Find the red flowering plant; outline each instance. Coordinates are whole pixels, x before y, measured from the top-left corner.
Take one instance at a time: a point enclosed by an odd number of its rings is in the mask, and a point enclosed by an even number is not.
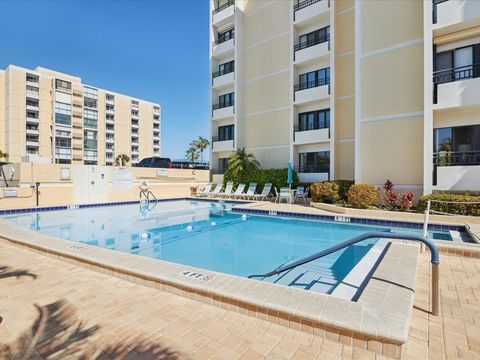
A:
[[[400,209],[403,211],[409,211],[411,210],[413,206],[413,202],[414,194],[410,192],[405,193],[401,194],[400,199]]]
[[[394,186],[392,182],[388,179],[387,179],[383,186],[384,193],[383,196],[383,202],[385,207],[389,210],[393,210],[397,209],[397,205],[398,195],[394,190]]]

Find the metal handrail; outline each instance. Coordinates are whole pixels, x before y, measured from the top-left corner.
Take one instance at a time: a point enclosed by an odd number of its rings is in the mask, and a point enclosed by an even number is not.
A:
[[[143,190],[139,193],[140,202],[142,199],[142,194],[145,198],[148,204],[150,201],[150,194],[157,204],[158,200],[155,196],[151,191],[147,191]]]
[[[295,12],[311,5],[312,5],[317,2],[322,1],[320,0],[306,0],[304,1],[300,1],[296,4],[294,6],[294,12]]]
[[[433,72],[433,84],[439,84],[475,78],[480,77],[480,63],[474,64],[452,68],[440,70]]]
[[[432,274],[432,312],[434,315],[438,315],[439,298],[438,275],[438,267],[440,263],[440,257],[438,248],[432,241],[422,236],[414,234],[407,234],[383,232],[367,232],[316,253],[290,263],[285,264],[267,273],[259,275],[250,275],[249,278],[262,277],[264,278],[279,274],[305,264],[326,256],[350,246],[365,240],[375,238],[382,238],[404,240],[417,241],[425,245],[429,248],[431,254]]]
[[[433,166],[463,166],[480,165],[480,150],[473,150],[469,151],[441,151],[433,153]]]
[[[308,40],[294,45],[294,50],[295,52],[301,50],[323,43],[331,41],[330,40],[330,36],[329,34],[324,36],[316,37],[312,40]]]
[[[330,84],[330,77],[325,77],[327,78],[323,78],[311,81],[299,83],[294,85],[294,91],[299,91],[316,87],[328,85]]]

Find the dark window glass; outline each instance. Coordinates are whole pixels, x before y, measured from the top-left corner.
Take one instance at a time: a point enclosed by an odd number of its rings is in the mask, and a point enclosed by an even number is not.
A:
[[[227,126],[220,126],[218,129],[218,141],[234,140],[234,125],[229,125]]]
[[[328,173],[330,164],[330,151],[324,151],[320,152],[299,153],[299,173]]]
[[[219,96],[219,102],[220,108],[232,106],[234,105],[234,93],[231,93],[227,94]]]
[[[69,115],[57,113],[55,113],[55,123],[65,125],[70,125],[71,123],[71,116]]]
[[[313,111],[299,114],[299,125],[298,123],[299,131],[304,131],[320,129],[329,128],[330,126],[330,109],[323,109],[325,110]]]

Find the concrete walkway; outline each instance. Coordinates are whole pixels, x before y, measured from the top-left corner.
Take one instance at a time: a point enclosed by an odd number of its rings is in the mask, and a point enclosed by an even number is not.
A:
[[[77,359],[250,359],[264,358],[277,359],[385,359],[370,352],[241,314],[232,312],[86,269],[0,241],[0,358],[15,359],[25,358],[36,359],[62,358]],[[406,359],[480,359],[480,260],[442,254],[441,275],[441,317],[433,317],[425,311],[429,306],[429,277],[428,254],[423,254],[420,261],[415,302],[409,337],[404,354]]]

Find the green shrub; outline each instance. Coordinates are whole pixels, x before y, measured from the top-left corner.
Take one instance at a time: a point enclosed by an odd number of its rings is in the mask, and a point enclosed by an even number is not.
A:
[[[347,193],[347,200],[349,205],[355,208],[366,208],[372,205],[377,201],[379,197],[379,193],[378,189],[374,186],[370,184],[353,184],[349,189]]]
[[[354,181],[350,180],[334,180],[333,182],[337,184],[339,187],[338,193],[341,200],[347,201],[347,195],[348,191],[350,188],[354,183]]]
[[[233,175],[227,171],[224,175],[224,182],[233,181],[235,187],[240,183],[244,183],[248,185],[249,183],[256,182],[257,184],[257,191],[261,191],[265,183],[272,183],[275,188],[279,188],[288,186],[287,181],[288,171],[287,167],[282,169],[256,169],[243,172],[237,175]],[[294,187],[298,182],[298,177],[297,173],[293,170],[293,180],[294,184],[291,186]]]
[[[339,185],[333,181],[331,182],[327,182],[315,183],[310,187],[310,191],[312,199],[312,201],[317,202],[328,203],[332,204],[336,202],[339,198]]]
[[[421,197],[418,202],[417,207],[418,212],[424,212],[426,209],[428,200],[433,200],[455,202],[475,202],[478,204],[467,204],[445,203],[441,203],[431,202],[431,210],[433,210],[450,214],[464,215],[475,216],[480,216],[480,196],[464,195],[453,194],[445,193],[434,193],[429,195]]]

